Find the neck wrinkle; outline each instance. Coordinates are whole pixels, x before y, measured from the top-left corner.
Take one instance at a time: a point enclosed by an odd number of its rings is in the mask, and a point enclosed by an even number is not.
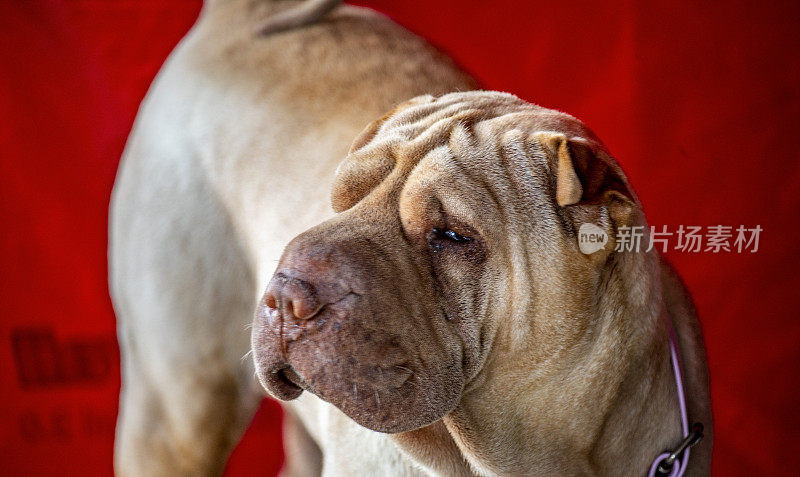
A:
[[[660,287],[657,256],[648,255],[611,268],[615,272],[605,278],[597,304],[597,317],[579,342],[557,360],[564,364],[546,374],[526,372],[508,375],[503,372],[495,373],[490,389],[476,387],[463,397],[458,408],[442,420],[457,446],[475,468],[488,473],[511,474],[536,472],[613,473],[625,468],[645,468],[679,428],[675,387],[668,350],[668,335],[664,320]],[[514,356],[515,363],[525,362],[525,356]]]
[[[627,311],[623,316],[629,321],[624,340],[636,346],[628,346],[626,356],[619,362],[619,384],[605,411],[602,425],[598,431],[590,452],[591,472],[599,474],[614,474],[623,469],[641,469],[644,473],[656,456],[670,445],[669,436],[680,435],[680,422],[677,397],[669,350],[669,324],[660,277],[660,260],[657,254],[647,253],[638,262],[635,255],[622,258],[623,264],[615,269],[619,282],[616,289],[627,292]],[[601,308],[608,310],[613,309],[601,299]],[[618,273],[620,268],[628,269],[625,273]]]
[[[604,420],[590,454],[593,473],[604,474],[618,472],[622,469],[642,469],[643,474],[656,456],[674,444],[673,439],[681,433],[676,386],[673,374],[669,350],[669,337],[666,324],[662,323],[648,348],[637,358],[634,365],[629,367],[617,393],[619,397],[606,412]]]

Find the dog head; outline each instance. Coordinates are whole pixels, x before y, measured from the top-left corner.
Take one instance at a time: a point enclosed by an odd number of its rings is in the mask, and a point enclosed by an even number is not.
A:
[[[406,432],[433,423],[454,409],[467,391],[500,385],[497,376],[534,370],[577,342],[592,319],[599,276],[613,253],[615,228],[639,221],[637,200],[619,168],[594,135],[576,118],[521,101],[512,95],[492,92],[472,92],[414,98],[362,131],[338,170],[331,197],[336,216],[298,236],[288,245],[257,310],[252,339],[257,374],[263,386],[278,399],[294,399],[305,389],[328,401],[364,427],[383,432]],[[575,236],[581,223],[595,223],[612,237],[604,248],[588,256],[581,253]]]

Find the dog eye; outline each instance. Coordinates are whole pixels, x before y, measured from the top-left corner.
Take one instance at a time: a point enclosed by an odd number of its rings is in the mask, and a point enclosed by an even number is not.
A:
[[[472,242],[472,237],[469,237],[462,235],[454,230],[448,229],[433,228],[428,236],[428,245],[433,253],[438,253],[448,247],[459,247]]]
[[[473,240],[471,237],[464,236],[450,229],[433,228],[431,231],[432,238],[438,239],[445,240],[456,243],[467,243]]]
[[[469,262],[476,263],[485,259],[485,251],[481,237],[478,232],[468,226],[464,226],[461,234],[450,228],[432,228],[426,236],[429,253],[433,256],[452,257]],[[464,232],[469,233],[469,236],[463,234]]]

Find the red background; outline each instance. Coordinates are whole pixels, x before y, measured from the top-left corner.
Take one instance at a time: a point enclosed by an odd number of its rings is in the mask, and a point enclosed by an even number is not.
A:
[[[800,365],[800,331],[798,299],[800,260],[800,170],[797,140],[800,114],[800,2],[789,2],[556,2],[498,1],[494,2],[363,0],[444,49],[489,88],[510,91],[528,100],[571,112],[585,121],[602,137],[630,175],[653,225],[760,225],[763,229],[758,253],[668,253],[694,294],[706,336],[711,371],[716,430],[714,470],[716,475],[781,475],[796,473],[800,424],[796,406]],[[0,351],[0,471],[7,475],[109,475],[119,380],[113,316],[106,285],[107,204],[119,156],[140,100],[165,57],[193,22],[201,6],[198,0],[136,0],[0,1]],[[59,355],[81,346],[95,350],[93,380],[62,380],[25,387],[19,369],[27,363],[13,352],[14,335],[34,329],[54,337]],[[274,474],[280,464],[279,411],[274,403],[267,403],[233,456],[228,475]]]

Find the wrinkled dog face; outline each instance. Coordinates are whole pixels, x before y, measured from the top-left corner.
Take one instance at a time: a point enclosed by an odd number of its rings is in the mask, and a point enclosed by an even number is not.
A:
[[[532,313],[543,295],[557,293],[562,282],[575,274],[564,266],[591,266],[570,237],[573,219],[559,207],[563,179],[557,178],[559,137],[595,139],[577,120],[500,93],[475,92],[416,98],[370,126],[355,141],[346,160],[340,165],[332,194],[333,205],[338,215],[295,238],[287,247],[256,313],[252,341],[257,374],[263,386],[278,399],[294,399],[305,389],[336,406],[362,426],[385,433],[413,430],[438,420],[452,410],[486,363],[504,351],[492,351],[496,337],[517,334],[515,316]],[[602,224],[608,217],[598,216],[593,218]]]

